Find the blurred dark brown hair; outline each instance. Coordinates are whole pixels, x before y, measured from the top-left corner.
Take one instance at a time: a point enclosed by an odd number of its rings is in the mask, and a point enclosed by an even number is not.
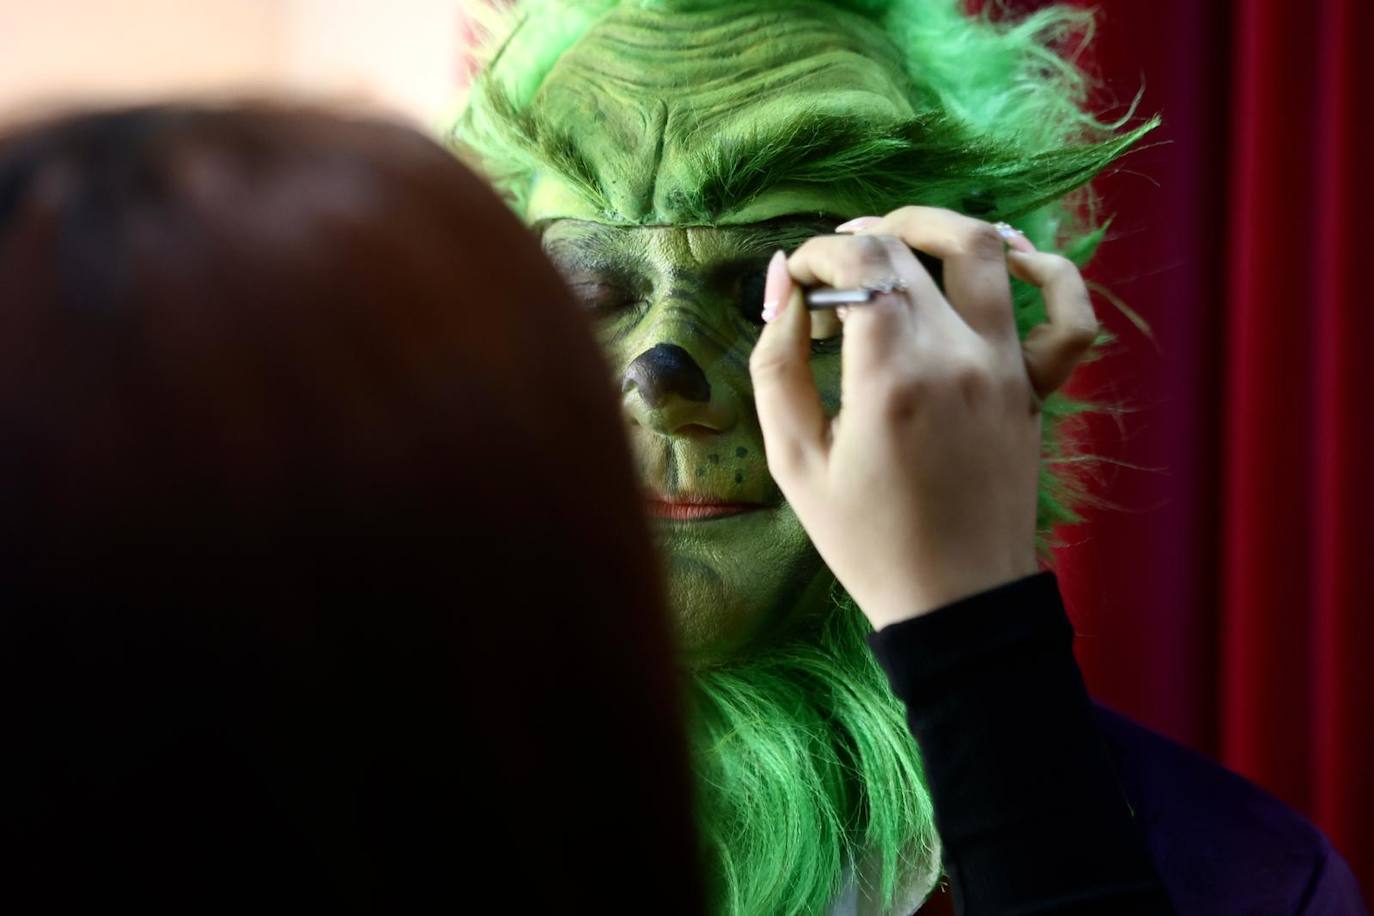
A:
[[[696,912],[698,899],[686,760],[665,618],[608,378],[586,326],[533,241],[486,188],[435,144],[406,128],[286,108],[168,106],[83,114],[14,130],[0,140],[0,659],[3,670],[4,812],[6,895],[39,888],[52,910],[85,901],[199,911],[263,906],[351,911],[423,904],[438,911]]]

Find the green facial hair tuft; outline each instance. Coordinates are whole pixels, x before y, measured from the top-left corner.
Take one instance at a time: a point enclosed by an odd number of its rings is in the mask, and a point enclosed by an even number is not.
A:
[[[908,203],[940,206],[1018,226],[1039,247],[1085,262],[1102,237],[1086,184],[1156,126],[1157,119],[1126,130],[1084,112],[1088,84],[1062,53],[1067,42],[1090,31],[1091,13],[1053,6],[1014,22],[964,14],[958,0],[531,0],[516,4],[497,28],[452,138],[460,155],[486,174],[530,225],[565,219],[613,227],[748,227],[802,214],[834,221],[881,214]],[[857,886],[861,913],[909,912],[934,883],[939,843],[917,753],[896,700],[863,641],[867,624],[839,589],[823,614],[736,660],[693,672],[693,712],[702,827],[719,912],[742,915],[827,913],[847,880]],[[1045,451],[1037,513],[1043,548],[1054,525],[1074,520],[1075,488],[1055,426],[1084,407],[1056,394],[1044,403]],[[1022,335],[1045,318],[1038,292],[1013,282],[1015,312]]]

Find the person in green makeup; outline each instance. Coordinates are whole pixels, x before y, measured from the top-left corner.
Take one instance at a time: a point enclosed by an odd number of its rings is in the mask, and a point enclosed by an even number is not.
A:
[[[1076,269],[1101,238],[1079,189],[1153,127],[1103,123],[1084,111],[1084,79],[1057,51],[1090,21],[1084,13],[1054,6],[1014,23],[967,15],[955,0],[730,0],[530,0],[511,11],[453,133],[456,148],[503,192],[590,312],[612,366],[649,511],[654,516],[690,692],[700,817],[720,913],[910,913],[931,890],[940,872],[940,847],[922,765],[895,698],[865,641],[871,629],[1030,573],[1052,525],[1072,518],[1070,483],[1052,473],[1059,455],[1053,424],[1077,407],[1054,393],[1096,333],[1090,312],[1046,321],[1056,295],[1087,307]],[[844,501],[805,497],[826,487],[776,470],[802,451],[779,418],[802,416],[815,432],[841,412],[844,334],[835,316],[818,317],[788,339],[807,340],[812,396],[797,395],[795,371],[769,421],[749,368],[784,366],[755,350],[766,318],[784,311],[796,281],[857,286],[941,282],[957,307],[985,278],[988,256],[998,265],[991,298],[1008,312],[997,333],[1022,337],[1024,360],[1012,360],[1024,405],[1006,487],[970,480],[993,495],[1025,485],[1030,501],[1009,512],[1015,550],[958,552],[978,540],[961,517],[922,537],[890,537],[895,549],[930,548],[902,577],[876,573],[839,584],[827,563],[865,542],[817,507]],[[888,257],[877,238],[901,238],[906,259]],[[913,248],[933,257],[913,273]]]

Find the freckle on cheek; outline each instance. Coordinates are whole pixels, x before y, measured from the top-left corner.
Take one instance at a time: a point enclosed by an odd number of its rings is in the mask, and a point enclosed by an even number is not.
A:
[[[735,455],[739,458],[743,458],[747,456],[748,452],[746,448],[742,447],[738,447],[735,451]]]
[[[743,477],[742,473],[736,473],[734,476],[734,480],[737,485],[743,482]]]
[[[720,458],[719,454],[709,454],[708,459],[712,465],[719,464]]]

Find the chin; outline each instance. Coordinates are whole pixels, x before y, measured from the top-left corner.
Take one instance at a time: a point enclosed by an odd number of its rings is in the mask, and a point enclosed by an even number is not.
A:
[[[695,669],[719,666],[748,656],[751,648],[761,640],[763,627],[759,621],[752,620],[748,609],[733,606],[727,602],[705,605],[694,602],[682,603],[675,599],[670,585],[669,609],[672,616],[680,660],[686,668]]]
[[[747,660],[794,631],[797,621],[814,618],[826,608],[832,579],[822,565],[802,588],[779,588],[772,594],[760,594],[756,580],[751,591],[741,582],[736,589],[710,589],[710,597],[705,597],[696,577],[668,576],[668,604],[680,659],[685,669],[696,670],[723,666]],[[670,560],[670,567],[682,567],[682,562]]]
[[[689,668],[718,666],[750,657],[809,609],[823,607],[831,578],[792,512],[784,506],[710,521],[655,522],[654,529],[664,566],[667,601],[682,658]]]

